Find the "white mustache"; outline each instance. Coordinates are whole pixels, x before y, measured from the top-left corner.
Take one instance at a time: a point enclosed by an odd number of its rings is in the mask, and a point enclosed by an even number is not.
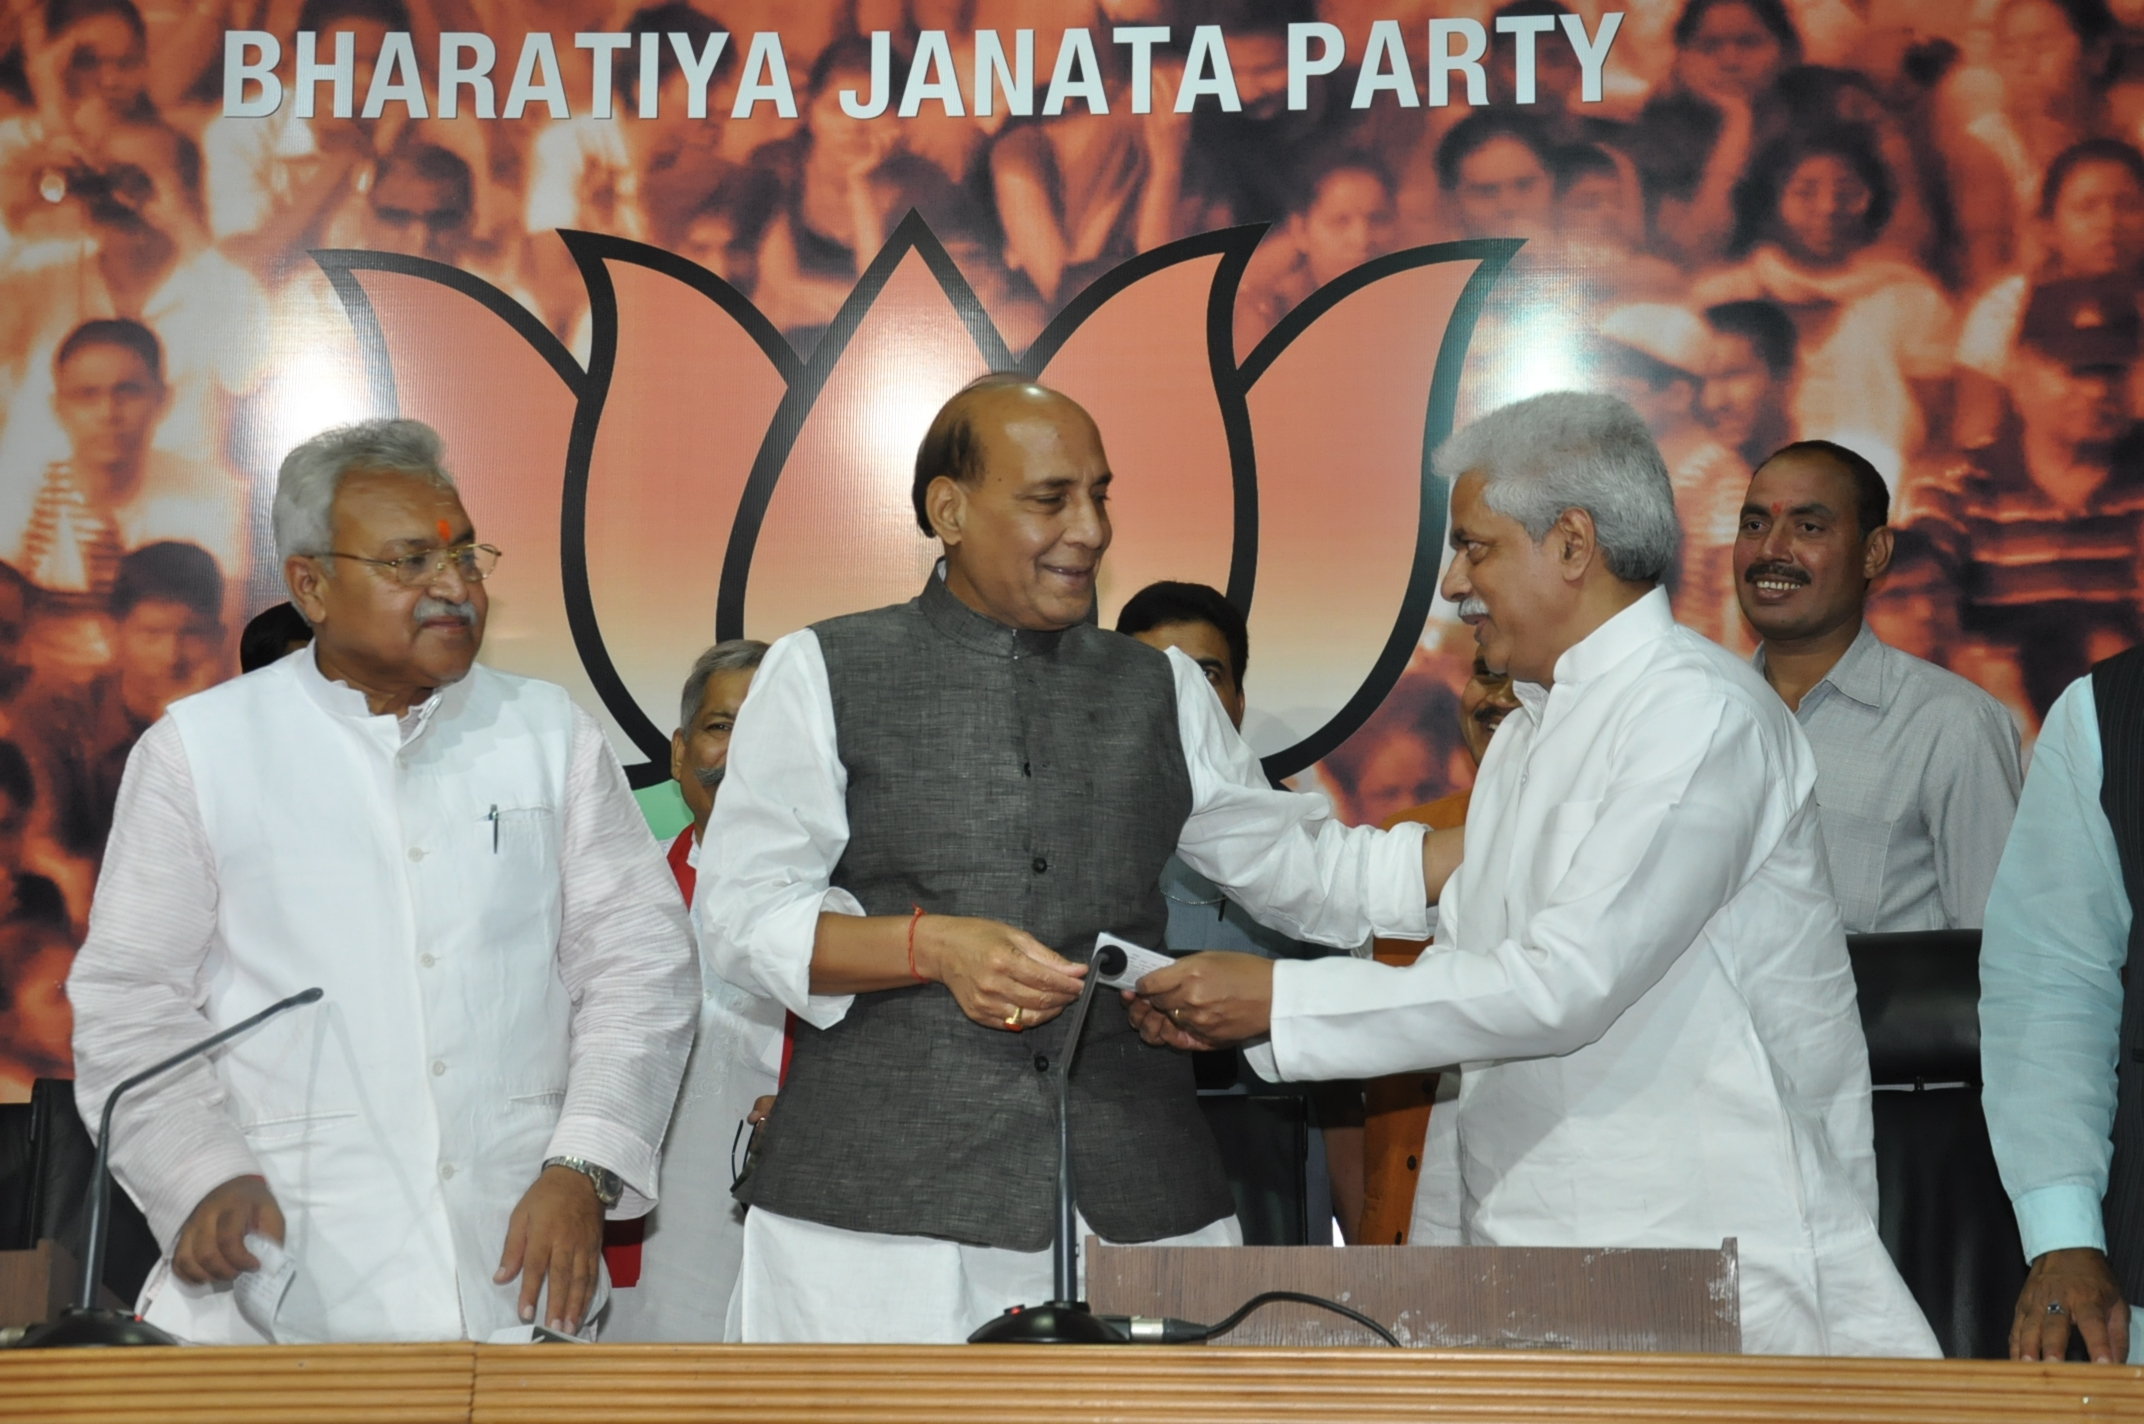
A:
[[[454,617],[472,626],[476,620],[476,611],[471,602],[452,602],[427,595],[413,609],[413,622],[420,625],[437,618]]]
[[[691,774],[704,789],[713,790],[721,784],[726,774],[726,762],[723,766],[707,767],[694,767]]]
[[[1489,610],[1486,604],[1478,595],[1470,594],[1457,605],[1457,617],[1463,621],[1474,619],[1485,619],[1489,617]]]

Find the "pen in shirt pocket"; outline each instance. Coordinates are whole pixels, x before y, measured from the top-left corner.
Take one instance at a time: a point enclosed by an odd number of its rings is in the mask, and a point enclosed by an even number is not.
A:
[[[490,808],[488,818],[491,823],[493,835],[493,850],[495,855],[499,852],[500,819],[499,807],[494,803]]]

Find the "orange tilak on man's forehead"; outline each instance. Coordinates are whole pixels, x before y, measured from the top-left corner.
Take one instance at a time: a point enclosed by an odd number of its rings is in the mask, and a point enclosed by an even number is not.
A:
[[[439,538],[444,543],[451,542],[452,536],[452,526],[446,518],[440,518],[437,522],[436,526]]]

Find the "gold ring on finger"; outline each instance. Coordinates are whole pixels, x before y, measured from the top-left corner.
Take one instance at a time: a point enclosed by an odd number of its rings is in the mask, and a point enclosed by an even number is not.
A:
[[[1011,1013],[1004,1021],[1007,1027],[1016,1031],[1021,1027],[1024,1015],[1024,1010],[1022,1006],[1015,1005]]]

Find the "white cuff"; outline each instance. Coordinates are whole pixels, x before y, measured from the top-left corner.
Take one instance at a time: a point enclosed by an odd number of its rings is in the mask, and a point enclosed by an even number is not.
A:
[[[1422,861],[1426,825],[1407,821],[1378,837],[1364,866],[1363,905],[1378,936],[1402,939],[1427,939],[1434,933]]]
[[[2059,1183],[2025,1192],[2012,1200],[2026,1259],[2029,1263],[2051,1250],[2086,1248],[2106,1250],[2101,1198],[2089,1186],[2073,1183]]]

